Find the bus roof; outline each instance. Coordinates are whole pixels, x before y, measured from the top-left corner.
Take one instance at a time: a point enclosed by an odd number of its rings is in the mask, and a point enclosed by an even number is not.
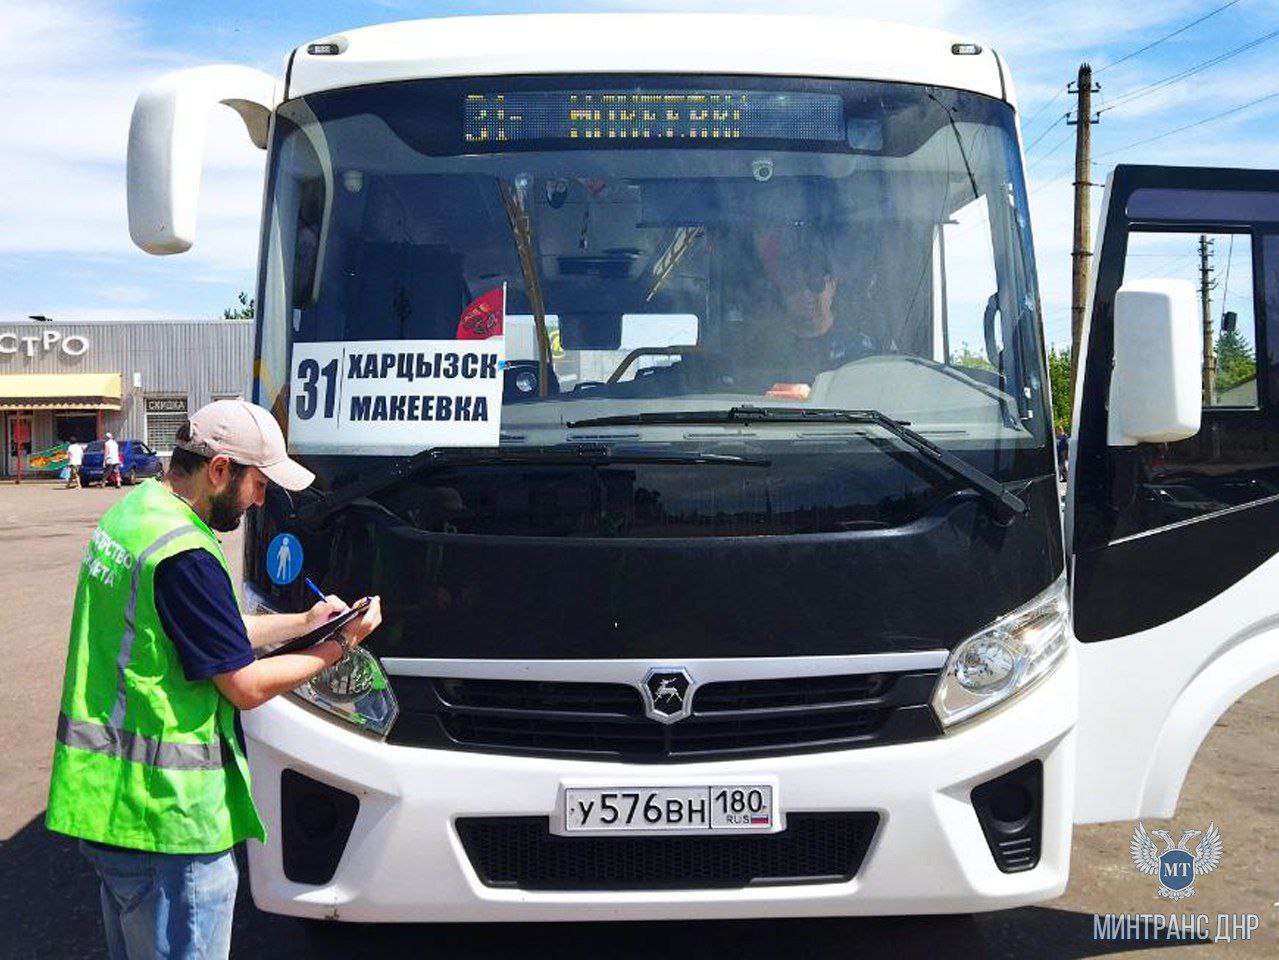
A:
[[[642,73],[768,75],[866,79],[922,83],[972,91],[1013,102],[1012,87],[994,51],[984,47],[977,53],[955,53],[951,46],[974,40],[931,29],[841,17],[794,15],[647,13],[555,14],[452,17],[383,24],[335,34],[298,47],[292,58],[284,95],[289,98],[341,87],[420,78],[541,74]]]

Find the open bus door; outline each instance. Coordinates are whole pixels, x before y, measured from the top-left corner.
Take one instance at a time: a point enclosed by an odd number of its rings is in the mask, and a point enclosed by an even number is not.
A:
[[[1075,633],[1079,642],[1081,700],[1078,726],[1076,822],[1173,815],[1182,782],[1201,742],[1220,715],[1247,690],[1279,673],[1279,300],[1279,171],[1123,166],[1116,168],[1106,190],[1077,392],[1067,511]],[[1195,282],[1212,276],[1206,305]],[[1182,276],[1180,285],[1153,279]]]

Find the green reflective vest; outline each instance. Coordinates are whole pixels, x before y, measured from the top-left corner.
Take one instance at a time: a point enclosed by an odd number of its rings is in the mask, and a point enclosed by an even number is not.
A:
[[[188,505],[156,481],[147,481],[106,513],[91,539],[80,569],[57,732],[46,824],[50,830],[116,846],[165,853],[216,853],[250,837],[265,841],[265,831],[252,801],[247,762],[235,731],[235,710],[210,680],[187,681],[174,643],[166,636],[154,603],[154,573],[161,560],[190,549],[208,550],[227,568],[215,535]]]

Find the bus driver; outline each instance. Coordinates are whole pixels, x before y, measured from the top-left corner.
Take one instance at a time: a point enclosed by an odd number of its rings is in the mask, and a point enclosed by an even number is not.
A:
[[[834,369],[859,358],[878,352],[875,340],[864,331],[851,329],[842,320],[838,306],[839,280],[826,239],[811,229],[795,228],[778,231],[760,232],[754,235],[754,250],[759,266],[758,276],[763,288],[757,302],[768,314],[768,338],[784,379],[799,384],[811,384],[818,373]]]

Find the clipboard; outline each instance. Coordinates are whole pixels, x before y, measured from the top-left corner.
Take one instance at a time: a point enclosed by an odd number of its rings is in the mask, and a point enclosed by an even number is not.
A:
[[[283,654],[296,652],[309,648],[326,640],[347,625],[364,614],[370,604],[369,598],[363,598],[355,604],[310,632],[290,640],[264,654],[258,659],[263,659]]]

